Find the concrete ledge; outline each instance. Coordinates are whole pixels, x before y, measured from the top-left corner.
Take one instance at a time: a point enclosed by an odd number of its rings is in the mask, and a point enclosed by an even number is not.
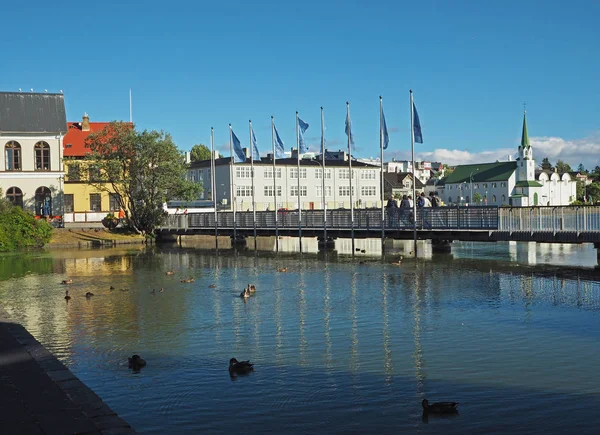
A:
[[[127,435],[136,434],[135,430],[121,418],[49,351],[40,344],[23,326],[14,322],[0,306],[0,425],[2,434],[84,434]]]

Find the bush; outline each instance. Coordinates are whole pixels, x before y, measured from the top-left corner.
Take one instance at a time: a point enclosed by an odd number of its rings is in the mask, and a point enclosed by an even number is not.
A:
[[[32,213],[25,211],[19,207],[8,207],[0,213],[0,252],[5,252],[23,249],[40,247],[49,242],[52,235],[53,228],[46,220],[40,219],[36,219]]]

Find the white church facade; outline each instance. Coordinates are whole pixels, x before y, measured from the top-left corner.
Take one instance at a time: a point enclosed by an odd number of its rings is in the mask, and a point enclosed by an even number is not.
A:
[[[568,205],[576,200],[576,193],[577,181],[568,173],[559,174],[555,172],[536,169],[535,161],[533,157],[533,150],[529,142],[526,118],[524,113],[521,142],[518,148],[518,158],[514,161],[464,165],[457,166],[452,173],[436,185],[435,189],[446,204],[473,205],[489,205],[522,207],[533,206],[561,206]]]

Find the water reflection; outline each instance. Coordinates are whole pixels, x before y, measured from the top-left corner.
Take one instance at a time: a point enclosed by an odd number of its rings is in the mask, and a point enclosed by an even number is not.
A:
[[[544,274],[544,269],[450,256],[434,257],[434,261],[405,259],[399,267],[373,258],[361,265],[359,260],[333,254],[261,256],[251,251],[206,251],[175,247],[127,252],[101,250],[75,254],[42,254],[41,271],[18,277],[5,276],[0,283],[0,303],[139,431],[148,433],[221,432],[240,429],[240,419],[249,432],[340,432],[422,430],[420,400],[427,395],[461,401],[466,417],[452,421],[451,431],[438,425],[449,423],[430,420],[424,432],[491,432],[499,423],[509,428],[533,419],[543,433],[567,423],[594,430],[600,421],[585,409],[599,404],[600,382],[593,374],[600,361],[600,326],[596,318],[600,309],[600,283],[577,269],[573,278]],[[232,356],[256,362],[256,372],[231,384],[226,364]],[[126,355],[141,353],[149,365],[133,378],[126,369]],[[515,407],[512,399],[548,409],[551,417],[533,415]],[[257,285],[257,293],[245,303],[238,294],[249,283]],[[242,403],[253,403],[231,419],[231,395]],[[73,277],[71,303],[64,303],[64,275]],[[180,283],[180,277],[195,276],[195,283]],[[164,287],[165,293],[150,294],[150,289]],[[83,295],[90,290],[97,295],[88,301]],[[133,397],[147,404],[141,411]],[[166,276],[165,270],[175,270],[174,276]],[[288,267],[288,273],[276,272],[281,267]],[[109,290],[110,285],[130,291]],[[565,414],[564,403],[573,404]],[[557,423],[554,413],[564,419]]]

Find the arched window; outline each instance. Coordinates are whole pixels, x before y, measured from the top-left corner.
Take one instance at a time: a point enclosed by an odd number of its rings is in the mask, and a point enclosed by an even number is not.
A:
[[[504,196],[503,194],[501,198],[502,200],[502,204],[505,204],[506,200],[505,194]]]
[[[493,195],[492,198],[492,203],[496,203],[497,199],[496,200],[496,195]]]
[[[15,187],[11,187],[7,189],[6,198],[14,205],[23,208],[23,196],[22,192],[19,188]]]
[[[452,197],[449,197],[448,199],[448,203],[452,203]]]
[[[50,189],[46,187],[39,187],[35,193],[35,209],[36,215],[43,216],[52,216],[52,197]]]
[[[45,142],[41,141],[36,143],[34,147],[35,157],[35,171],[50,171],[50,146]]]
[[[21,147],[19,143],[15,141],[9,141],[5,146],[5,165],[7,171],[12,171],[21,170]]]

